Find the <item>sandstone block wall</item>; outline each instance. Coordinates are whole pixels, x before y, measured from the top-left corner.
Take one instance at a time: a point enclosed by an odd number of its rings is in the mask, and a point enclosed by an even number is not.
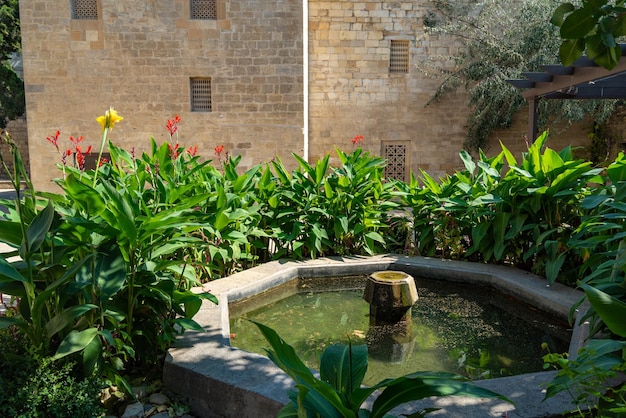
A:
[[[98,0],[99,20],[72,20],[69,0],[26,0],[20,2],[23,42],[23,56],[32,169],[35,185],[50,189],[50,179],[58,174],[53,165],[60,160],[55,150],[44,139],[59,129],[64,142],[70,136],[85,135],[85,144],[99,145],[100,127],[94,120],[111,105],[125,118],[112,131],[110,138],[116,143],[139,152],[148,148],[150,135],[160,143],[170,139],[165,127],[166,120],[179,115],[182,119],[176,140],[185,146],[197,145],[201,155],[214,159],[214,146],[223,144],[230,153],[242,155],[242,165],[248,167],[278,155],[287,161],[290,151],[302,153],[303,88],[302,57],[302,3],[298,0],[240,0],[218,1],[218,20],[191,20],[189,0],[157,1],[134,1]],[[212,112],[190,112],[190,77],[211,77]]]
[[[54,167],[60,158],[44,139],[59,129],[66,144],[69,136],[85,135],[85,144],[98,145],[101,127],[94,120],[112,104],[125,119],[111,133],[111,140],[137,152],[147,149],[151,135],[159,142],[170,140],[165,128],[166,120],[178,115],[182,118],[178,135],[172,140],[186,147],[197,145],[201,156],[213,158],[215,145],[223,145],[231,154],[242,155],[242,170],[279,156],[292,169],[295,165],[290,153],[304,154],[304,111],[302,7],[301,0],[217,0],[217,20],[190,20],[190,0],[120,2],[113,0],[98,0],[99,20],[72,20],[69,0],[26,0],[20,1],[31,170],[37,188],[51,188],[50,179],[60,174]],[[436,177],[463,167],[458,155],[463,146],[468,108],[462,92],[426,106],[441,81],[426,76],[415,67],[427,58],[451,55],[464,46],[459,40],[441,35],[429,36],[424,32],[423,19],[429,12],[429,1],[407,0],[308,0],[308,45],[309,161],[313,161],[327,154],[335,155],[334,146],[348,152],[352,147],[350,139],[358,135],[364,136],[363,148],[379,156],[386,145],[405,144],[408,168],[413,171],[425,170]],[[500,151],[500,139],[517,155],[525,150],[526,114],[521,111],[511,128],[493,133],[488,153]],[[190,81],[192,77],[211,77],[212,112],[190,111]],[[389,73],[390,41],[409,41],[409,73]],[[550,140],[552,148],[588,142],[589,123]],[[452,68],[452,63],[441,61],[439,65]]]
[[[345,150],[351,148],[350,139],[356,135],[364,135],[363,147],[375,154],[381,154],[383,144],[394,143],[408,144],[408,161],[412,170],[424,169],[434,175],[439,175],[461,166],[458,154],[462,147],[464,136],[464,126],[467,115],[464,95],[459,95],[425,107],[440,82],[422,75],[414,66],[428,55],[448,55],[462,46],[459,42],[451,38],[426,36],[422,20],[428,11],[428,2],[359,0],[355,1],[327,1],[309,0],[310,24],[309,41],[310,49],[310,105],[311,157],[315,159],[332,150],[335,145]],[[392,40],[409,40],[410,60],[408,73],[389,73],[390,47]]]

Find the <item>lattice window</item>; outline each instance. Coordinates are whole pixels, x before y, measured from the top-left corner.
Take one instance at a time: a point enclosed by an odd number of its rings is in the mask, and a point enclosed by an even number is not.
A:
[[[190,15],[191,19],[217,19],[217,9],[216,0],[190,0]]]
[[[409,40],[391,40],[390,49],[390,56],[389,73],[409,73]]]
[[[383,157],[387,160],[387,164],[385,168],[385,178],[394,179],[405,181],[407,178],[407,144],[383,144]]]
[[[99,18],[98,13],[98,9],[97,0],[72,0],[71,4],[72,8],[72,18],[75,19],[96,20]]]
[[[205,112],[209,112],[212,110],[211,95],[211,78],[192,78],[190,81],[191,103],[191,111]]]

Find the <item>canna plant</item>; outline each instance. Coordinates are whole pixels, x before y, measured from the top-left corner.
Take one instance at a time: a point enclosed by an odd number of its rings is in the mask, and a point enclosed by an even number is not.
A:
[[[49,203],[43,207],[26,175],[16,147],[11,145],[17,169],[11,177],[19,197],[13,202],[6,202],[10,209],[2,223],[0,239],[16,249],[19,260],[9,262],[3,257],[0,262],[0,292],[18,298],[18,316],[0,318],[0,327],[15,326],[29,337],[33,346],[44,356],[54,353],[56,359],[80,352],[86,376],[97,372],[131,392],[121,375],[122,370],[134,365],[147,365],[157,362],[178,335],[186,329],[203,330],[192,318],[199,311],[203,298],[217,302],[211,294],[191,292],[191,287],[200,284],[193,262],[189,260],[190,248],[202,245],[204,241],[193,234],[200,228],[197,208],[207,195],[178,195],[170,180],[175,175],[187,179],[189,166],[176,161],[164,162],[163,147],[157,148],[153,158],[143,155],[141,162],[109,142],[108,146],[115,163],[84,171],[81,167],[64,167],[65,177],[57,181],[64,191],[64,195],[44,194]],[[20,182],[28,184],[27,199],[21,199]]]
[[[417,372],[393,379],[386,379],[371,387],[361,387],[367,369],[368,353],[366,344],[356,346],[341,344],[331,345],[324,350],[320,362],[320,378],[316,377],[297,355],[293,347],[286,342],[272,329],[260,323],[254,322],[272,348],[266,350],[269,359],[292,378],[296,384],[296,390],[289,393],[290,402],[280,412],[278,417],[284,418],[288,417],[361,418],[392,418],[389,412],[394,408],[405,403],[433,396],[465,396],[489,398],[496,398],[512,403],[508,398],[486,389],[476,386],[464,377],[448,373],[438,372]],[[371,410],[364,408],[364,403],[377,391],[381,391],[373,402]],[[414,417],[422,417],[437,409],[429,408],[410,415]]]
[[[572,284],[578,278],[576,269],[582,262],[583,254],[570,246],[570,240],[578,236],[577,228],[584,213],[582,201],[595,190],[592,183],[602,184],[604,180],[600,175],[602,170],[591,167],[591,163],[574,159],[570,147],[558,152],[546,147],[547,132],[530,145],[520,164],[504,145],[498,155],[488,158],[481,151],[477,163],[465,152],[460,153],[466,169],[447,176],[438,182],[425,173],[419,178],[412,177],[410,184],[400,186],[403,192],[403,202],[412,210],[416,237],[416,246],[421,254],[513,265],[543,275],[552,283],[560,276],[560,280]]]
[[[387,228],[386,213],[398,206],[392,201],[394,184],[383,180],[384,160],[358,148],[348,154],[336,149],[341,165],[332,168],[329,154],[312,165],[297,155],[293,155],[300,167],[290,174],[279,158],[270,163],[274,173],[267,167],[259,181],[259,193],[267,203],[263,210],[265,221],[264,229],[273,235],[278,250],[274,257],[291,256],[302,258],[335,255],[360,254],[375,254],[385,248],[385,241],[381,234]]]

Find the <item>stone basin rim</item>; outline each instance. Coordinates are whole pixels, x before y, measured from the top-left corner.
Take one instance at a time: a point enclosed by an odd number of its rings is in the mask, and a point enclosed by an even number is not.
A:
[[[207,329],[206,333],[186,332],[177,346],[169,351],[164,368],[164,383],[170,390],[187,397],[193,412],[200,416],[265,417],[275,416],[282,405],[287,402],[286,391],[294,383],[265,357],[229,346],[229,329],[228,303],[244,299],[255,294],[298,278],[323,277],[360,274],[370,274],[374,271],[387,270],[403,271],[413,276],[473,283],[489,286],[559,317],[567,318],[571,306],[583,296],[582,292],[559,284],[548,286],[546,280],[530,273],[508,267],[431,258],[395,255],[368,257],[327,258],[304,261],[273,261],[210,283],[203,288],[218,296],[219,307],[205,302],[195,319]],[[426,400],[406,408],[441,407],[445,417],[497,417],[508,411],[508,417],[537,417],[560,413],[572,406],[569,397],[554,397],[542,403],[545,388],[540,386],[552,380],[553,372],[539,372],[530,374],[479,381],[478,385],[498,391],[516,401],[515,407],[501,401],[457,397]],[[587,326],[575,326],[569,352],[575,354],[586,336]],[[211,403],[210,398],[221,399],[220,403]],[[405,413],[415,409],[408,409],[397,413]]]

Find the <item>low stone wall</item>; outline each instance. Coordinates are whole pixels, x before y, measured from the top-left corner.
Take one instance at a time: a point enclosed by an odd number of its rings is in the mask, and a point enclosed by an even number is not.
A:
[[[170,349],[165,363],[163,380],[167,388],[187,398],[194,414],[205,417],[273,417],[288,400],[285,392],[293,387],[293,381],[265,357],[229,346],[230,333],[228,303],[243,299],[297,278],[337,276],[351,274],[367,274],[382,270],[399,270],[417,276],[487,285],[561,318],[567,318],[570,307],[581,297],[581,292],[558,284],[547,286],[546,280],[527,272],[501,266],[417,257],[387,255],[372,257],[328,258],[301,262],[274,261],[207,284],[203,290],[218,296],[219,306],[206,302],[195,318],[207,331],[203,333],[188,332],[177,343],[177,348]],[[391,412],[399,414],[431,407],[440,408],[438,414],[447,418],[502,417],[506,413],[508,417],[529,418],[558,414],[574,408],[568,395],[561,394],[544,401],[545,386],[554,376],[554,372],[541,372],[480,381],[476,384],[506,396],[516,402],[515,406],[495,399],[456,397],[434,398],[406,405]],[[585,327],[576,326],[569,353],[576,353],[584,335]]]

